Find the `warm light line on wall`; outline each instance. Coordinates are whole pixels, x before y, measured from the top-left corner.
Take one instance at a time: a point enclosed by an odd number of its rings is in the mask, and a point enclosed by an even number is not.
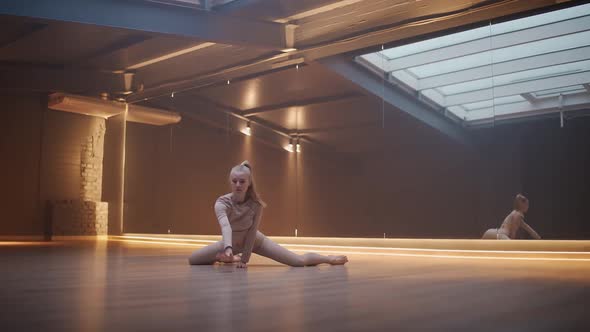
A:
[[[49,241],[0,241],[0,246],[41,246],[56,245],[60,245],[60,243]]]
[[[550,254],[557,255],[561,254],[568,255],[590,255],[590,252],[579,252],[557,251],[533,251],[511,250],[487,250],[465,249],[441,249],[419,248],[387,247],[355,246],[329,245],[311,244],[300,244],[278,243],[283,246],[296,247],[331,248],[340,249],[378,250],[403,251],[445,252],[462,253],[498,253],[503,254],[507,253],[518,254]],[[180,241],[198,243],[200,242],[211,243],[219,242],[215,240],[205,240],[181,238],[148,237],[142,236],[131,236],[125,235],[119,237],[126,239],[158,240],[164,243],[174,243],[171,241]]]
[[[205,244],[181,243],[175,242],[154,241],[148,240],[141,240],[121,239],[109,239],[109,241],[114,241],[123,242],[134,243],[155,244],[161,244],[170,245],[183,246],[198,247],[202,247],[207,245]]]
[[[124,233],[124,215],[125,193],[125,174],[126,152],[126,146],[127,124],[127,119],[129,112],[129,104],[125,102],[125,111],[123,114],[124,118],[123,119],[122,144],[121,165],[121,177],[120,196],[117,203],[120,203],[119,211],[119,229],[115,231],[118,233]]]
[[[448,255],[423,255],[417,254],[395,253],[378,253],[372,252],[350,251],[339,251],[317,250],[313,252],[324,253],[352,254],[367,255],[385,256],[406,257],[431,258],[467,259],[494,260],[514,260],[537,261],[551,261],[574,262],[590,262],[590,258],[586,259],[582,258],[555,258],[533,257],[510,257],[488,256],[470,256]],[[154,244],[161,244],[181,246],[189,246],[193,247],[198,246],[206,246],[203,244],[193,244],[183,243],[165,242],[153,241],[135,240],[113,239],[113,241],[118,241],[135,243]],[[293,249],[293,251],[302,252],[310,252],[307,250],[297,249]]]

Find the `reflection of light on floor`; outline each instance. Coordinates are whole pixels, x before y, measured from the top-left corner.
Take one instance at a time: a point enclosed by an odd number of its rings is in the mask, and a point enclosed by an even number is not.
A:
[[[420,254],[389,252],[361,251],[354,250],[354,247],[338,246],[335,250],[325,250],[326,248],[335,246],[301,245],[294,246],[287,244],[280,244],[295,252],[307,252],[311,251],[320,253],[343,254],[373,255],[380,256],[412,257],[427,258],[471,259],[488,260],[514,260],[537,261],[551,261],[574,262],[590,262],[590,253],[584,253],[578,252],[575,254],[584,254],[589,258],[540,257],[509,257],[514,252],[508,251],[495,251],[491,252],[496,254],[500,252],[509,256],[477,255],[462,255],[432,254],[428,253]],[[171,246],[179,246],[202,247],[208,244],[198,243],[191,243],[167,241],[159,241],[155,239],[186,241],[187,239],[179,239],[148,237],[139,237],[135,236],[131,237],[123,236],[111,239],[111,241],[120,241],[128,243],[132,243],[155,244]],[[390,250],[397,250],[394,248],[383,248],[373,247],[370,249],[377,250],[385,249]],[[443,250],[429,249],[428,251],[446,252],[450,250]],[[525,253],[539,255],[540,252],[530,251]],[[475,252],[467,250],[463,251],[456,250],[455,252],[466,252],[473,253]],[[487,252],[480,250],[475,253],[484,254]],[[203,240],[202,242],[217,242],[215,241]],[[299,247],[306,247],[309,249],[299,249]],[[199,240],[192,240],[188,239],[192,242],[201,241]],[[318,250],[317,248],[323,248]]]
[[[60,244],[56,242],[44,241],[0,241],[0,246],[42,246],[53,245],[57,245]]]
[[[207,245],[205,244],[185,243],[158,241],[145,240],[125,239],[112,239],[109,241],[118,241],[126,243],[137,243],[154,244],[158,244],[169,245],[178,246],[203,247]]]
[[[107,263],[107,254],[108,242],[99,238],[93,242],[94,248],[92,254],[92,260],[80,262],[81,267],[79,277],[79,283],[82,285],[89,285],[89,287],[85,287],[83,292],[78,292],[78,307],[87,309],[79,311],[78,315],[72,318],[72,322],[79,324],[76,328],[80,331],[84,330],[91,331],[98,331],[102,329],[105,301],[106,296],[105,291],[105,286],[108,282],[106,277],[108,268]]]

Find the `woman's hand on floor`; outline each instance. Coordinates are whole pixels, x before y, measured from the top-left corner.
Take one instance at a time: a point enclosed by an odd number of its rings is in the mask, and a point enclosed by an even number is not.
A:
[[[226,248],[224,252],[225,256],[229,257],[233,257],[233,252],[232,248]]]
[[[247,268],[247,263],[241,262],[241,261],[237,263],[237,268]]]
[[[233,254],[232,254],[228,256],[225,252],[220,252],[216,255],[216,259],[221,262],[226,263],[232,263],[234,262],[234,258]]]

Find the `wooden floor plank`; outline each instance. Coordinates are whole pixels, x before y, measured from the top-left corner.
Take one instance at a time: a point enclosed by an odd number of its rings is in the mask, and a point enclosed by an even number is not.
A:
[[[316,331],[450,330],[481,331],[523,331],[590,330],[590,319],[587,314],[590,303],[590,264],[586,262],[481,260],[422,257],[398,257],[354,254],[347,265],[291,268],[254,255],[248,270],[238,270],[233,265],[189,266],[186,260],[193,248],[167,245],[128,243],[120,241],[65,241],[55,245],[0,245],[0,321],[3,331],[42,329],[46,331]]]

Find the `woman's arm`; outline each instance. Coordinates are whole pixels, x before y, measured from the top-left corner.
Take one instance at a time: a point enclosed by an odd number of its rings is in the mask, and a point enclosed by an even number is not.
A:
[[[521,226],[534,238],[538,240],[541,239],[540,235],[530,226],[523,220],[521,222]]]
[[[214,209],[219,223],[221,228],[222,238],[223,243],[225,248],[232,245],[232,231],[227,214],[228,206],[219,200],[217,200],[214,206]]]
[[[263,208],[259,205],[255,214],[252,226],[248,230],[245,240],[244,249],[242,254],[241,261],[244,264],[248,263],[255,241],[257,232],[262,216],[262,212]]]

